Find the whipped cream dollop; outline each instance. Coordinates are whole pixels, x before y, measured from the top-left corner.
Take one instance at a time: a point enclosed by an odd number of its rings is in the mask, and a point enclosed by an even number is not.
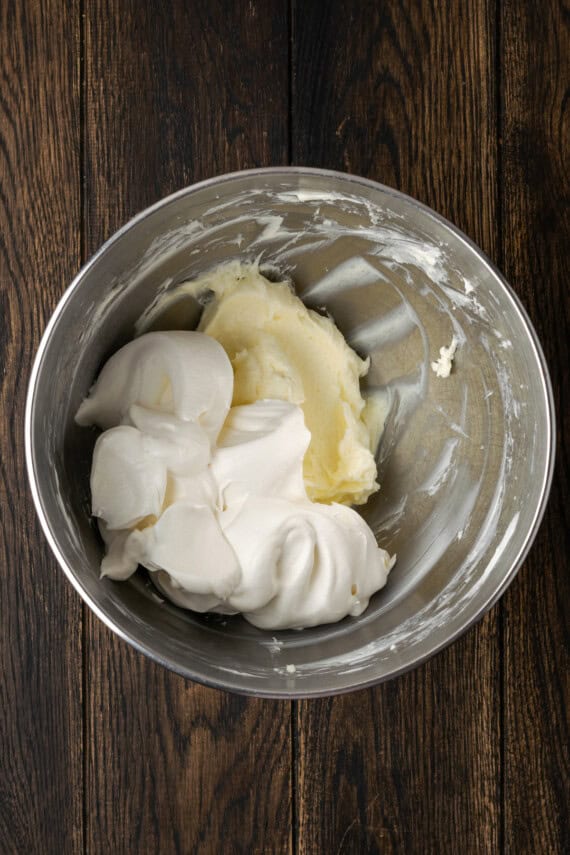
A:
[[[302,466],[311,438],[301,407],[288,401],[268,399],[231,407],[235,375],[227,354],[218,342],[201,332],[150,332],[124,346],[108,360],[75,418],[80,425],[96,425],[103,429],[95,444],[91,473],[92,513],[97,518],[106,549],[101,574],[119,580],[127,579],[141,565],[149,570],[157,587],[175,604],[200,612],[242,613],[252,624],[264,628],[303,628],[363,613],[373,593],[383,587],[394,560],[378,546],[371,530],[355,510],[339,504],[319,504],[308,499]]]

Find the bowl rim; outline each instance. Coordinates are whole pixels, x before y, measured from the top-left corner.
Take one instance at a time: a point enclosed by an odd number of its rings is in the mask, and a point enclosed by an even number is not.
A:
[[[138,213],[112,234],[84,264],[64,291],[44,329],[29,377],[24,416],[24,440],[27,475],[36,512],[46,539],[57,561],[70,582],[97,617],[118,636],[148,658],[185,678],[209,687],[254,697],[288,700],[338,695],[369,688],[413,670],[449,646],[462,636],[494,606],[512,582],[529,553],[543,519],[551,490],[556,454],[556,417],[552,384],[546,359],[539,338],[521,300],[502,274],[481,248],[459,228],[433,209],[411,196],[374,180],[336,170],[296,166],[273,166],[234,171],[214,176],[187,186],[167,195]],[[484,266],[506,291],[525,328],[541,371],[541,378],[546,400],[546,417],[547,429],[546,462],[539,498],[532,522],[506,576],[474,615],[463,621],[445,640],[437,642],[411,662],[395,668],[380,676],[361,680],[355,679],[351,685],[329,690],[314,690],[293,686],[275,692],[236,685],[231,675],[214,679],[188,667],[181,666],[164,658],[146,643],[132,636],[106,613],[84,588],[60,550],[42,503],[36,475],[32,422],[38,379],[43,361],[54,331],[71,297],[91,269],[106,252],[132,229],[157,211],[178,199],[210,187],[219,186],[240,178],[262,178],[269,175],[330,177],[353,185],[355,189],[361,186],[404,201],[445,227],[462,243],[475,253]]]

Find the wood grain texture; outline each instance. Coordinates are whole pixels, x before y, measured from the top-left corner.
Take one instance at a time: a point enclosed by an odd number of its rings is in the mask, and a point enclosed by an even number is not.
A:
[[[570,472],[568,452],[570,413],[568,402],[570,375],[569,329],[570,235],[570,9],[560,0],[546,0],[542,3],[504,1],[501,24],[503,67],[502,103],[503,177],[502,210],[505,272],[527,307],[541,339],[552,376],[558,420],[557,465],[549,507],[533,551],[504,600],[506,627],[505,666],[505,846],[508,853],[570,852],[570,745],[568,716],[570,708],[570,565],[568,551]]]
[[[382,2],[341,3],[337,0],[328,4],[326,15],[317,3],[294,3],[293,20],[292,162],[315,166],[325,166],[366,176],[413,195],[447,217],[476,240],[491,257],[497,257],[497,226],[495,54],[495,0],[473,0],[466,11],[461,3],[438,3],[428,0],[389,0]]]
[[[104,1],[6,0],[0,4],[0,718],[0,853],[319,853],[565,853],[569,851],[569,665],[568,462],[570,171],[570,17],[565,0],[474,0],[470,4],[409,0],[313,3],[294,0],[290,33],[287,0]],[[381,687],[338,698],[294,704],[249,700],[192,685],[144,659],[105,629],[85,608],[58,568],[41,534],[26,485],[23,451],[23,412],[26,382],[42,328],[81,260],[138,210],[185,184],[231,169],[286,163],[290,153],[294,162],[362,173],[413,194],[456,222],[497,261],[527,306],[545,348],[553,379],[559,426],[557,467],[550,505],[533,551],[500,605],[463,639],[418,670]]]
[[[177,1],[143,5],[133,0],[103,0],[86,5],[86,210],[88,254],[136,211],[188,183],[227,170],[284,162],[287,155],[287,6],[281,2],[237,4]],[[115,638],[91,615],[88,620],[87,730],[88,746],[86,833],[87,850],[95,853],[286,852],[291,848],[291,777],[290,704],[242,699],[193,685],[146,660]]]
[[[44,325],[79,262],[79,4],[69,2],[66,16],[60,16],[58,3],[6,2],[0,4],[0,595],[0,847],[2,853],[82,851],[81,603],[52,558],[36,519],[25,473],[23,423],[26,388],[32,360]]]
[[[88,5],[86,21],[87,167],[87,228],[89,252],[129,217],[170,192],[216,174],[259,166],[280,165],[287,162],[288,88],[288,28],[286,0],[239,3],[173,0],[144,4],[135,1],[99,0]]]
[[[293,22],[293,161],[357,172],[392,185],[426,202],[459,225],[493,257],[497,257],[497,143],[495,69],[495,4],[489,0],[464,5],[391,1],[383,3],[328,3],[326,15],[314,4],[296,4]],[[453,853],[498,851],[501,841],[501,707],[498,608],[464,638],[415,672],[376,689],[339,698],[299,703],[298,795],[299,852]]]

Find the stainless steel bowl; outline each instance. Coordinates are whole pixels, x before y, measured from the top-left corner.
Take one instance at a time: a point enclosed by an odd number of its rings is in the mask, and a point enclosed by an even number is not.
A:
[[[145,654],[185,676],[222,688],[264,696],[300,697],[341,692],[376,683],[415,666],[452,641],[483,615],[509,585],[534,539],[547,499],[553,467],[554,429],[552,393],[543,354],[529,320],[514,293],[477,247],[444,219],[409,197],[364,179],[322,170],[279,168],[226,175],[182,190],[143,212],[113,236],[85,266],[64,295],[45,332],[31,376],[26,415],[26,454],[34,500],[45,534],[63,570],[93,611],[114,631]],[[226,259],[259,257],[270,275],[273,268],[291,276],[301,297],[311,306],[326,307],[355,349],[372,357],[368,383],[385,400],[388,417],[378,456],[381,491],[361,510],[383,546],[399,556],[386,588],[375,596],[363,616],[300,632],[262,632],[240,619],[194,615],[165,602],[142,571],[122,584],[98,578],[102,547],[90,518],[88,476],[95,433],[75,426],[73,416],[105,359],[134,335],[136,321],[159,294]],[[446,379],[436,377],[429,365],[455,333],[460,342],[452,375]],[[190,300],[162,324],[196,324],[200,309]]]

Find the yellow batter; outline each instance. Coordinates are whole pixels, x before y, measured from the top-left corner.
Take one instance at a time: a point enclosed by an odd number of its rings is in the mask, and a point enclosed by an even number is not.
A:
[[[377,430],[368,427],[364,419],[366,404],[361,394],[359,380],[368,372],[368,362],[359,358],[330,319],[306,308],[287,283],[271,283],[260,273],[257,265],[232,262],[214,270],[186,286],[195,296],[209,290],[215,295],[204,311],[198,329],[214,338],[223,346],[231,361],[235,375],[232,405],[242,405],[269,398],[289,401],[302,407],[306,425],[311,434],[311,441],[304,459],[303,471],[307,494],[311,500],[324,503],[363,504],[378,488],[373,448],[378,438]]]

